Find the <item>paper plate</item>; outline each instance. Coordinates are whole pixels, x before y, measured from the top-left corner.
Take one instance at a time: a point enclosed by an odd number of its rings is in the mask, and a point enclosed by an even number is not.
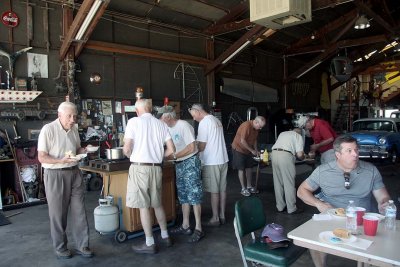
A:
[[[353,235],[351,235],[350,238],[339,238],[334,235],[332,231],[323,231],[325,232],[321,232],[319,235],[320,240],[326,243],[333,244],[343,244],[355,242],[358,239]]]
[[[331,209],[326,212],[334,218],[337,219],[346,219],[346,216],[345,215],[343,216],[338,215],[335,213],[336,209]]]
[[[86,150],[88,153],[95,152],[99,149],[99,146],[86,146]]]
[[[381,220],[385,219],[385,216],[378,213],[366,213],[363,215],[368,215],[375,216],[379,218],[379,221],[383,221]]]
[[[75,156],[72,156],[69,158],[74,159],[75,159],[79,161],[80,160],[88,156],[86,155],[88,154],[79,154]]]

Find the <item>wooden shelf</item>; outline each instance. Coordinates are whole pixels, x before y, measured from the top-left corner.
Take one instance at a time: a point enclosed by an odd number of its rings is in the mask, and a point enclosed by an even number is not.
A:
[[[9,162],[14,161],[14,159],[1,159],[0,162]]]
[[[24,103],[32,101],[42,93],[42,91],[26,91],[8,90],[0,89],[0,103]]]

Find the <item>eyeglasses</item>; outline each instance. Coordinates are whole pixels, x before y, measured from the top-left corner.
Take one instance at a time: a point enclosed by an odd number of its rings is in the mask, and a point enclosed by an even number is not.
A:
[[[344,172],[345,185],[344,183],[344,185],[346,189],[350,189],[350,173],[348,172]]]
[[[188,112],[191,113],[192,110],[197,110],[198,112],[198,109],[194,108],[188,108]]]

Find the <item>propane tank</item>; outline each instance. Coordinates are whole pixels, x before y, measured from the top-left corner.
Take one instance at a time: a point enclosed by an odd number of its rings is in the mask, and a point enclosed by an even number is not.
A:
[[[94,218],[95,228],[100,234],[115,232],[119,227],[119,216],[118,207],[114,205],[111,204],[111,199],[112,198],[108,197],[105,199],[99,199],[99,206],[96,207],[94,211]]]

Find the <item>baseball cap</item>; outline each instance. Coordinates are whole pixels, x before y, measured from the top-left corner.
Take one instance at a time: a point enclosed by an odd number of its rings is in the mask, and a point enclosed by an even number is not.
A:
[[[304,128],[305,126],[305,125],[309,119],[309,117],[307,116],[303,116],[299,117],[299,118],[297,122],[299,128]]]
[[[261,235],[263,237],[267,237],[273,242],[289,241],[289,240],[284,233],[284,227],[278,224],[273,223],[265,226]]]

